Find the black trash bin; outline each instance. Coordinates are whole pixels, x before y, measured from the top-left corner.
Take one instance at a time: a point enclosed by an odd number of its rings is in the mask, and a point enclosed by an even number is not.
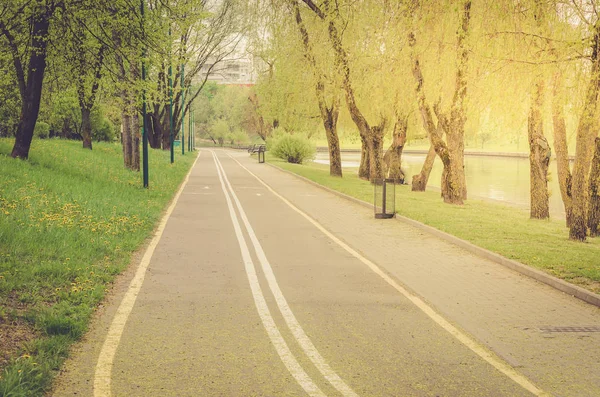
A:
[[[384,179],[376,179],[373,181],[374,189],[374,214],[376,219],[389,219],[395,216],[395,179]]]

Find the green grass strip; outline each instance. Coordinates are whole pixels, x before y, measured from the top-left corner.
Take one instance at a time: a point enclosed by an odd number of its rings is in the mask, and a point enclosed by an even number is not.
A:
[[[174,164],[169,164],[169,151],[151,150],[149,157],[150,189],[143,189],[140,173],[127,170],[123,167],[122,150],[119,144],[95,143],[93,151],[81,149],[81,142],[54,140],[34,140],[28,161],[15,160],[9,157],[14,140],[0,139],[0,335],[0,352],[0,396],[22,396],[41,395],[50,385],[53,376],[67,356],[70,344],[79,339],[86,330],[92,314],[113,280],[129,263],[133,252],[139,248],[154,229],[161,214],[183,180],[195,158],[194,154],[178,155]]]
[[[462,206],[444,205],[439,192],[412,192],[409,185],[396,186],[396,210],[399,214],[428,225],[511,259],[544,271],[552,275],[578,285],[596,293],[600,293],[600,238],[590,239],[584,243],[570,241],[564,220],[529,220],[529,212],[517,207],[492,202],[477,200],[469,200]],[[267,157],[268,161],[282,168],[307,178],[322,185],[367,202],[373,202],[373,186],[367,181],[359,179],[356,174],[345,170],[343,179],[329,176],[329,166],[312,163],[302,165],[290,164],[277,159]]]

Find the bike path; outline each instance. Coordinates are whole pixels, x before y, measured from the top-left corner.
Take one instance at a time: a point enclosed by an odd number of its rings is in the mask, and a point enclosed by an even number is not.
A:
[[[209,151],[203,151],[175,208],[151,260],[144,282],[120,340],[111,373],[110,395],[143,396],[291,396],[300,395],[425,396],[514,396],[531,394],[480,357],[394,288],[258,181],[241,164],[340,239],[385,270],[395,280],[418,294],[446,319],[489,348],[542,389],[555,395],[598,395],[598,334],[543,333],[540,326],[565,325],[600,325],[598,310],[398,222],[375,221],[368,210],[267,166],[257,164],[244,153],[216,151],[216,160]],[[102,317],[63,374],[53,395],[94,395],[94,368],[110,321]],[[247,246],[257,282],[273,324],[266,324],[248,272],[249,265],[240,244],[240,236]],[[109,303],[106,318],[114,311]],[[273,326],[282,339],[273,337]],[[252,240],[252,234],[261,248],[257,249]],[[251,229],[244,226],[244,215]]]

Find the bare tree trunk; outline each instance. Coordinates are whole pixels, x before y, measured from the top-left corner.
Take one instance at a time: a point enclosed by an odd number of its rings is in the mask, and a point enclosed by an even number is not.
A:
[[[533,92],[528,121],[528,132],[530,155],[529,153],[530,165],[530,217],[533,219],[545,219],[549,218],[548,170],[551,155],[551,151],[543,132],[543,122],[541,112],[543,102],[544,82],[538,81],[535,86]]]
[[[330,175],[333,176],[342,177],[342,169],[339,139],[337,132],[337,122],[339,111],[338,105],[335,103],[334,107],[325,109],[327,114],[324,123],[325,130],[328,143],[328,147],[330,164]]]
[[[131,160],[132,140],[131,136],[132,122],[131,116],[127,114],[125,110],[123,110],[122,115],[122,145],[124,162],[124,166],[129,169],[133,168],[132,167]]]
[[[587,203],[589,196],[589,176],[594,147],[594,139],[597,133],[596,109],[598,102],[598,96],[600,80],[600,58],[598,52],[600,49],[600,22],[599,20],[594,28],[594,34],[591,59],[592,59],[591,75],[583,110],[578,127],[575,160],[573,165],[572,182],[572,221],[569,232],[570,239],[582,241],[586,240],[587,224]]]
[[[572,220],[572,178],[569,160],[566,128],[566,124],[561,102],[558,94],[559,76],[555,75],[554,81],[552,109],[554,148],[556,156],[557,168],[557,173],[560,191],[566,215],[566,226],[570,227]]]
[[[81,130],[83,139],[83,148],[92,150],[92,133],[91,122],[90,118],[91,110],[86,107],[87,106],[82,106],[81,109],[82,122],[82,126]]]
[[[168,111],[166,111],[164,116],[162,125],[167,126],[167,128],[163,128],[163,130],[162,135],[160,139],[162,140],[161,146],[163,150],[170,150],[171,146],[170,137],[170,126],[169,115]],[[165,108],[168,109],[168,107]]]
[[[371,128],[371,132],[369,149],[370,169],[369,179],[371,180],[383,178],[384,174],[383,165],[383,138],[386,121],[384,119],[380,125]]]
[[[164,132],[163,125],[161,122],[160,117],[157,113],[153,112],[151,113],[147,113],[147,129],[148,141],[151,148],[156,149],[161,149],[162,145],[164,141]]]
[[[370,172],[370,153],[368,145],[366,138],[361,137],[361,156],[359,168],[358,173],[359,178],[366,180],[369,180]]]
[[[388,178],[392,179],[398,183],[404,183],[405,176],[401,168],[401,164],[402,154],[406,140],[408,124],[408,118],[405,116],[397,117],[392,136],[392,144],[384,156],[384,163],[386,168],[385,173]]]
[[[141,122],[139,114],[136,112],[132,115],[131,132],[132,139],[131,158],[132,170],[136,171],[140,171],[140,153],[141,131]]]
[[[419,174],[413,176],[412,181],[412,191],[425,191],[432,168],[436,157],[435,147],[431,144],[421,170]]]
[[[49,25],[55,7],[44,6],[32,17],[30,52],[29,63],[27,69],[27,78],[20,59],[19,49],[12,35],[4,24],[0,24],[0,32],[8,39],[19,84],[21,99],[21,112],[11,156],[15,158],[27,159],[34,133],[35,127],[39,113],[43,82],[46,66],[46,61]]]
[[[593,237],[600,236],[600,138],[595,138],[595,150],[590,175],[590,186],[588,212],[588,227],[590,232],[590,236]]]
[[[464,132],[456,131],[447,134],[447,163],[442,158],[442,163],[446,165],[442,175],[442,195],[444,202],[452,204],[463,204],[463,200],[466,199],[466,184],[464,168]]]

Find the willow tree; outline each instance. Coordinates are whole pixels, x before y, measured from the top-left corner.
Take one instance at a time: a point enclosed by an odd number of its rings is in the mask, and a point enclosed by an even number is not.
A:
[[[385,117],[380,117],[377,125],[370,125],[362,109],[358,104],[351,71],[351,64],[346,47],[343,42],[342,34],[344,22],[341,18],[342,14],[338,2],[333,2],[326,0],[317,3],[311,0],[302,0],[326,26],[333,52],[335,56],[335,65],[340,74],[347,107],[351,117],[359,132],[362,144],[361,163],[359,169],[359,177],[372,180],[383,176],[383,168],[381,155],[385,128],[387,121]]]
[[[545,3],[532,1],[532,6],[537,7],[538,32],[517,32],[531,39],[524,46],[531,48],[533,42],[539,50],[534,61],[527,60],[535,64],[548,64],[550,69],[545,80],[551,82],[552,92],[552,118],[554,143],[557,160],[558,179],[567,217],[570,238],[582,241],[586,239],[591,217],[597,216],[590,205],[594,187],[590,182],[594,152],[594,140],[598,134],[598,107],[600,76],[600,23],[597,16],[599,11],[595,1],[566,3],[557,1]],[[567,138],[569,119],[575,125],[575,157],[572,172],[569,165],[568,142]],[[578,110],[579,117],[564,112],[565,105]]]
[[[298,28],[303,48],[304,57],[314,76],[314,84],[317,101],[327,140],[330,165],[330,175],[335,176],[342,177],[342,170],[339,139],[337,132],[337,125],[339,113],[339,97],[335,88],[330,100],[328,100],[326,90],[327,85],[335,85],[335,79],[333,84],[326,84],[332,80],[327,78],[317,62],[308,30],[303,20],[298,2],[300,0],[289,0],[292,9],[295,22]]]
[[[251,98],[256,104],[255,108],[265,124],[280,132],[292,134],[299,133],[308,136],[314,136],[317,131],[321,131],[323,125],[316,90],[318,72],[307,64],[306,53],[295,15],[288,0],[276,3],[276,6],[264,2],[264,8],[256,9],[255,14],[260,14],[256,21],[256,26],[252,33],[252,50],[254,55],[262,60],[263,67],[255,87],[256,98]],[[321,44],[316,40],[317,44],[311,47],[318,71],[322,70],[322,59]],[[316,32],[302,20],[303,25],[314,38]],[[328,84],[327,90],[332,87]]]
[[[414,49],[412,53],[413,67],[413,74],[416,84],[417,99],[424,126],[427,131],[431,143],[442,162],[443,168],[441,187],[444,202],[452,204],[463,204],[466,197],[466,185],[464,169],[464,141],[466,117],[465,103],[467,96],[467,73],[469,49],[467,40],[470,31],[471,15],[471,0],[460,2],[455,48],[456,63],[454,85],[454,92],[448,109],[442,109],[441,99],[431,106],[427,99],[425,87],[425,77],[421,67],[422,60],[417,48],[417,35],[413,32],[409,33],[409,45]],[[415,10],[417,15],[432,11],[422,7]],[[442,11],[434,7],[434,11]],[[434,118],[433,112],[437,118],[437,122]]]

